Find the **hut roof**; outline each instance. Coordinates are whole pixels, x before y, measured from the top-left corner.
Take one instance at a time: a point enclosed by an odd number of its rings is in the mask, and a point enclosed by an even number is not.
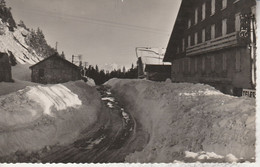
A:
[[[54,58],[58,59],[66,63],[70,66],[74,68],[80,69],[79,68],[78,66],[63,58],[57,55],[59,54],[56,53],[50,56],[35,64],[29,67],[31,69],[40,64],[46,61],[47,60]]]

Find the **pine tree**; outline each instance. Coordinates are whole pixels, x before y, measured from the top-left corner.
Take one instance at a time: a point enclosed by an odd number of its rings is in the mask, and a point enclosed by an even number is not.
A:
[[[63,51],[62,52],[60,56],[64,59],[65,59],[65,55]]]
[[[6,3],[5,0],[1,0],[0,2],[0,6],[1,8],[5,8],[6,7]]]
[[[123,72],[125,75],[126,71],[125,66],[123,66]]]
[[[54,54],[57,51],[54,48],[49,45],[48,45],[43,32],[40,28],[36,28],[38,29],[36,31],[32,29],[31,29],[29,34],[26,38],[25,40],[28,45],[33,49],[35,50],[38,55],[44,58],[48,57]]]
[[[99,69],[97,65],[96,66],[95,68],[96,72],[99,72]]]
[[[22,27],[27,30],[29,31],[29,27],[28,29],[27,27],[24,22],[25,21],[20,20],[18,24],[18,26]]]

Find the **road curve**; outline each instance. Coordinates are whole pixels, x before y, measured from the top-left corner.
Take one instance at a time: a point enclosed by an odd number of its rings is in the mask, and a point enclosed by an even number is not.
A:
[[[121,97],[115,97],[110,91],[109,86],[101,86],[97,87],[97,89],[101,95],[103,103],[102,104],[102,111],[99,117],[98,122],[91,127],[83,131],[80,138],[72,144],[65,146],[55,146],[49,151],[42,155],[39,159],[42,163],[97,163],[120,162],[124,162],[127,155],[133,152],[142,150],[144,146],[148,143],[149,138],[149,134],[143,131],[142,127],[140,123],[136,121],[135,117],[131,111],[127,111],[124,107],[125,105],[120,103],[118,99]]]

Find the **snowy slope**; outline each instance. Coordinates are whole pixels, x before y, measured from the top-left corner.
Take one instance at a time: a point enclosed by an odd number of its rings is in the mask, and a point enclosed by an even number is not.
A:
[[[16,92],[0,96],[0,156],[2,156],[14,153],[18,151],[32,151],[39,150],[47,146],[58,144],[62,145],[73,142],[79,135],[82,130],[87,128],[91,125],[96,122],[99,114],[101,103],[100,96],[95,88],[88,85],[82,81],[75,82],[70,82],[63,84],[39,86],[29,86]]]
[[[14,80],[18,80],[29,81],[31,80],[31,70],[28,68],[32,65],[43,59],[37,55],[35,51],[28,46],[25,41],[25,37],[29,34],[28,30],[18,26],[19,27],[14,30],[14,32],[9,31],[9,30],[5,23],[2,23],[0,18],[0,26],[1,30],[0,37],[0,52],[4,52],[9,54],[10,57],[10,52],[13,52],[12,53],[16,59],[18,65],[12,66],[12,76]]]
[[[143,80],[123,80],[113,79],[105,83],[111,86],[114,93],[127,103],[129,111],[134,115],[137,120],[150,135],[150,139],[148,143],[142,151],[133,153],[126,158],[126,162],[174,162],[181,162],[232,162],[255,161],[255,107],[255,99],[244,97],[235,97],[223,94],[217,90],[210,86],[201,84],[181,83],[173,83],[163,82],[161,83]]]
[[[8,53],[8,51],[11,51],[15,57],[17,61],[21,64],[34,64],[40,61],[41,59],[40,57],[36,55],[36,54],[32,49],[32,53],[29,52],[29,47],[25,42],[24,35],[26,36],[29,32],[23,28],[22,27],[18,27],[14,32],[10,32],[8,29],[8,27],[3,24],[2,25],[4,29],[4,34],[0,35],[0,52],[4,52]]]

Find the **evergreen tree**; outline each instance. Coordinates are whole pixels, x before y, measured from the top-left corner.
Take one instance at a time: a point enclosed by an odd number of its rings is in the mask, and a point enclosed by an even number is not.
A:
[[[0,6],[1,8],[5,8],[6,7],[6,3],[5,0],[1,0],[0,2]]]
[[[63,51],[62,52],[60,56],[64,59],[65,59],[65,55]]]
[[[10,31],[14,31],[14,28],[16,28],[16,24],[14,20],[11,12],[11,8],[9,7],[8,9],[6,6],[5,0],[0,0],[0,17],[4,23],[9,23],[7,24]]]
[[[96,66],[95,68],[96,72],[99,72],[99,69],[97,65]]]
[[[36,31],[32,29],[31,29],[29,34],[25,39],[26,43],[33,49],[35,50],[38,55],[44,58],[48,57],[54,54],[57,51],[54,48],[48,45],[46,40],[44,34],[40,28],[36,28],[38,29]]]

